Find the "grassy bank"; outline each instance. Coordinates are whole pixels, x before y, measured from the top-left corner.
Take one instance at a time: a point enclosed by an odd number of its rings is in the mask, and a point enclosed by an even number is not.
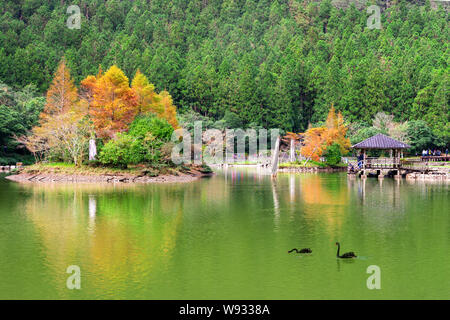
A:
[[[335,166],[331,166],[324,162],[318,162],[311,160],[307,162],[308,161],[304,160],[302,161],[291,162],[285,163],[280,163],[279,166],[280,169],[291,168],[327,168],[346,167],[347,165],[343,163],[340,163]]]

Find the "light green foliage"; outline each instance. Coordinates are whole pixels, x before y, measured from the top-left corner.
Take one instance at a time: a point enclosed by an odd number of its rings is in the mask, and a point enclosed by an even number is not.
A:
[[[357,131],[350,135],[351,144],[353,145],[358,143],[375,135],[379,133],[387,134],[387,131],[373,127],[363,126],[364,127],[360,127]]]
[[[324,156],[326,160],[326,163],[330,166],[334,166],[338,165],[341,161],[342,154],[341,153],[339,144],[334,143],[327,147],[324,153]]]
[[[122,133],[117,135],[117,137],[111,140],[103,146],[99,156],[99,161],[104,164],[119,167],[125,167],[130,164],[145,163],[155,165],[167,160],[167,151],[165,147],[170,140],[173,130],[172,126],[165,120],[150,114],[137,117],[130,126],[128,133]]]
[[[409,121],[407,131],[408,137],[408,141],[412,148],[410,150],[411,153],[420,155],[423,149],[427,150],[435,146],[435,137],[432,131],[424,120],[418,120],[416,121]]]
[[[126,168],[128,164],[136,164],[142,162],[144,157],[143,156],[144,152],[142,143],[139,139],[130,135],[122,133],[118,133],[115,139],[111,140],[104,145],[99,155],[99,160],[102,164],[109,165],[117,167]]]
[[[130,126],[129,130],[129,134],[139,139],[143,139],[150,133],[156,138],[164,142],[169,141],[171,137],[174,130],[166,120],[150,115],[137,117]]]

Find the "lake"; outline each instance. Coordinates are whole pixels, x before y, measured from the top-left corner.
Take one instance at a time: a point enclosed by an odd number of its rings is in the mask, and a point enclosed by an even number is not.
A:
[[[218,172],[215,176],[190,183],[141,185],[67,184],[19,184],[0,178],[0,299],[395,299],[450,299],[450,201],[448,184],[389,179],[348,180],[346,173],[302,174],[280,173],[276,180],[254,168],[236,168]],[[79,266],[81,273],[81,290],[69,290],[65,284],[70,274],[66,272],[70,265]],[[370,275],[366,269],[373,265],[380,267],[381,289],[369,290],[366,283]],[[354,251],[358,259],[342,260],[336,258],[336,240],[341,243],[341,252]],[[291,248],[310,248],[314,251],[309,255],[287,254]]]

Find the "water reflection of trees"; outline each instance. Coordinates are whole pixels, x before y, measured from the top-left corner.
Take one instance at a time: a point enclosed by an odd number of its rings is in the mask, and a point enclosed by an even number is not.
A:
[[[63,297],[70,293],[65,289],[66,267],[73,264],[78,265],[89,275],[90,281],[82,282],[94,292],[111,293],[111,288],[123,288],[132,283],[137,287],[142,286],[146,280],[150,281],[159,273],[168,268],[177,239],[177,235],[183,218],[184,193],[179,191],[182,186],[169,188],[161,187],[90,185],[53,185],[27,185],[23,187],[30,195],[23,204],[24,211],[35,227],[50,274],[60,275],[55,284],[59,295]]]
[[[328,230],[339,229],[344,221],[347,210],[348,202],[348,191],[341,179],[337,176],[331,176],[327,178],[322,175],[313,174],[309,174],[301,177],[300,181],[302,198],[305,204],[304,209],[306,217],[310,219],[319,220],[326,226]]]

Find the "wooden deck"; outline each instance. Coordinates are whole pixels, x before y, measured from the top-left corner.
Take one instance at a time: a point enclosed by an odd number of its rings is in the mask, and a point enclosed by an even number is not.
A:
[[[448,169],[444,169],[438,165],[437,161],[422,161],[422,159],[401,160],[397,158],[366,158],[364,162],[359,167],[355,161],[350,161],[355,170],[353,171],[348,171],[349,174],[355,174],[364,176],[371,175],[384,176],[388,174],[393,175],[403,175],[403,176],[411,174],[440,175],[448,175]],[[440,160],[445,165],[447,162]]]

